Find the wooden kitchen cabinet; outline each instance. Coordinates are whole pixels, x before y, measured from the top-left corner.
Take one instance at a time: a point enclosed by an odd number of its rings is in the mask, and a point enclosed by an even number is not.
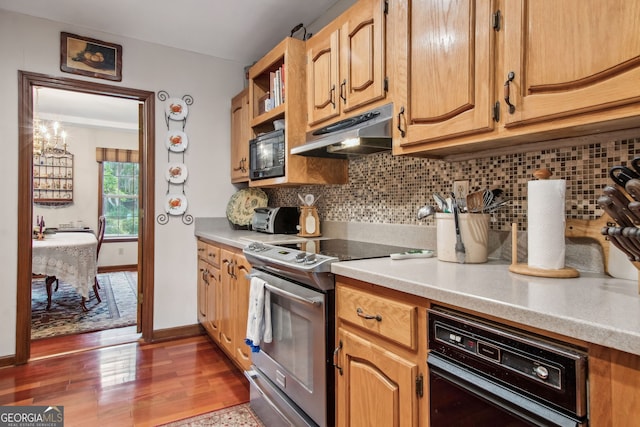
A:
[[[285,121],[285,176],[250,181],[250,186],[259,187],[269,187],[287,185],[318,184],[346,184],[348,179],[348,160],[308,157],[290,154],[291,148],[304,144],[306,139],[307,114],[304,107],[307,103],[306,89],[305,42],[288,36],[249,69],[249,102],[251,137],[274,130],[273,121],[281,119]],[[277,71],[283,74],[284,102],[265,112],[264,98],[268,96],[273,87],[271,74]]]
[[[636,426],[640,417],[640,356],[635,355],[595,345],[589,345],[590,426]]]
[[[336,366],[336,403],[337,425],[342,427],[353,426],[428,426],[427,401],[423,398],[426,376],[426,304],[416,304],[416,298],[409,298],[401,294],[351,279],[339,277],[336,284],[337,347],[334,362]]]
[[[387,93],[386,56],[385,46],[386,38],[386,17],[388,2],[384,0],[360,0],[326,27],[307,41],[307,86],[308,124],[310,128],[341,115],[385,99]]]
[[[406,69],[406,83],[398,91],[394,107],[401,131],[396,134],[394,153],[403,154],[405,149],[417,144],[426,145],[433,141],[450,139],[457,136],[491,132],[495,127],[492,115],[492,107],[495,101],[494,78],[496,72],[495,49],[495,32],[491,25],[492,15],[495,11],[495,0],[475,0],[463,2],[439,2],[428,0],[405,0],[405,8],[399,8],[393,37],[401,38],[400,45],[407,45],[406,51],[399,50],[394,52],[396,75],[400,75]]]
[[[467,2],[439,2],[431,0],[392,0],[388,39],[396,43],[388,60],[391,77],[399,87],[394,96],[395,127],[393,153],[457,160],[491,154],[491,150],[507,150],[518,145],[539,142],[542,148],[558,147],[549,141],[637,126],[640,89],[640,34],[634,29],[640,18],[640,8],[635,0],[618,0],[607,2],[571,0],[566,2],[515,0],[471,0]]]
[[[249,123],[249,91],[247,87],[232,99],[231,104],[231,183],[249,182],[249,141],[251,138],[251,129]]]
[[[220,273],[219,266],[220,248],[200,240],[197,242],[198,252],[198,290],[197,294],[198,302],[198,320],[205,329],[208,334],[214,341],[219,343],[220,339],[219,309],[220,299]]]
[[[569,116],[582,116],[585,122],[598,120],[597,113],[640,101],[640,33],[637,29],[640,18],[640,6],[636,0],[615,0],[604,2],[593,0],[567,0],[560,2],[549,0],[525,1],[505,1],[504,8],[504,64],[499,84],[506,82],[509,71],[515,74],[511,83],[510,98],[515,108],[513,114],[504,113],[505,127],[541,122],[551,123],[557,119]]]
[[[225,351],[243,371],[251,366],[250,349],[244,342],[246,331],[249,300],[249,280],[247,276],[252,268],[240,251],[221,249],[221,267],[220,344]]]
[[[197,243],[198,249],[198,320],[209,335],[241,370],[246,370],[251,366],[250,348],[244,344],[244,340],[246,332],[249,301],[249,280],[247,276],[252,268],[239,249],[218,245],[199,239]]]

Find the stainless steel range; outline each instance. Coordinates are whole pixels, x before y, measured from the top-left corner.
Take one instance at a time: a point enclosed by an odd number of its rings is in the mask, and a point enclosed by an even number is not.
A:
[[[260,278],[266,282],[265,289],[270,292],[270,311],[273,340],[269,343],[261,343],[259,352],[251,354],[253,363],[250,371],[245,372],[251,386],[251,407],[267,426],[331,426],[335,425],[334,402],[334,376],[332,366],[332,351],[334,343],[334,320],[335,310],[334,293],[335,283],[331,268],[333,262],[350,260],[385,257],[397,252],[406,252],[408,248],[339,239],[319,239],[283,245],[272,245],[260,243],[250,243],[243,251],[247,259],[252,265],[251,276]]]

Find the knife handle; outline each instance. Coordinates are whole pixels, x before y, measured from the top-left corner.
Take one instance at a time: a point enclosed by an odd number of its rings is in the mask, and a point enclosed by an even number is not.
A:
[[[628,193],[632,196],[634,200],[639,201],[640,201],[640,180],[636,179],[631,179],[625,184],[625,188]]]
[[[604,194],[610,197],[615,207],[618,211],[621,216],[623,215],[627,217],[633,224],[640,224],[640,217],[636,213],[629,210],[628,205],[630,201],[622,191],[612,186],[606,186],[603,190]]]
[[[614,205],[613,201],[610,196],[602,195],[597,200],[597,204],[615,221],[622,227],[633,226],[633,224],[625,214]]]

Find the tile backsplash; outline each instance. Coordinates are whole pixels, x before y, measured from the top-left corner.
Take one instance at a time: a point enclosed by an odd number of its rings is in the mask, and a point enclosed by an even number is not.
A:
[[[308,186],[289,188],[266,189],[271,206],[299,206],[298,194],[311,193],[320,198],[317,203],[320,220],[349,222],[435,225],[432,217],[418,222],[416,215],[418,209],[425,204],[433,204],[432,193],[450,194],[454,180],[468,180],[470,191],[491,187],[501,187],[512,201],[492,215],[491,229],[509,231],[511,222],[518,222],[520,230],[526,230],[527,212],[527,183],[536,169],[547,168],[553,172],[551,179],[565,179],[567,183],[566,198],[567,218],[594,219],[603,214],[595,203],[603,187],[612,183],[608,175],[609,168],[615,165],[626,164],[640,153],[640,129],[635,138],[611,141],[611,135],[604,134],[595,138],[589,137],[589,144],[453,162],[410,157],[393,156],[388,152],[353,158],[349,161],[349,183],[344,185]]]

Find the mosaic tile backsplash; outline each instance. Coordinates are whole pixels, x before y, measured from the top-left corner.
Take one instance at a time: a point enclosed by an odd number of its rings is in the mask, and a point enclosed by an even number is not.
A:
[[[547,168],[554,174],[551,178],[567,180],[566,201],[567,218],[592,219],[600,217],[603,213],[596,203],[603,187],[612,183],[607,171],[613,166],[627,163],[636,156],[640,156],[640,130],[637,138],[609,141],[605,135],[601,141],[584,145],[454,162],[408,157],[393,156],[388,152],[354,158],[349,161],[349,183],[345,185],[307,186],[292,188],[265,189],[269,197],[269,206],[299,206],[298,194],[312,193],[318,198],[317,206],[321,220],[350,222],[435,225],[433,217],[419,222],[416,215],[419,208],[426,204],[434,204],[432,193],[450,194],[454,182],[458,180],[469,180],[469,191],[500,187],[512,201],[492,215],[491,229],[498,231],[509,231],[512,222],[518,222],[520,230],[526,230],[527,214],[527,183],[536,169]]]

